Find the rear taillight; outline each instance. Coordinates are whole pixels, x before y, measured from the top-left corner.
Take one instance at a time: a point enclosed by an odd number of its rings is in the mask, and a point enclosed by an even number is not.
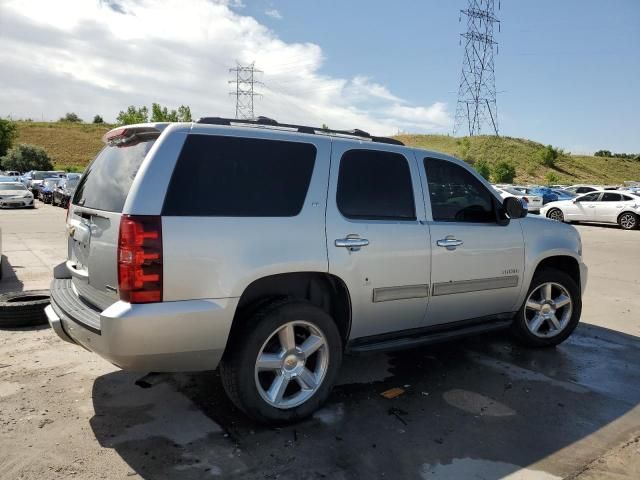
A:
[[[118,246],[118,279],[119,291],[121,300],[131,303],[149,303],[162,301],[163,270],[161,216],[138,216],[122,215],[120,223]]]
[[[523,201],[528,204],[529,203],[529,199],[525,196],[526,197],[522,197]]]

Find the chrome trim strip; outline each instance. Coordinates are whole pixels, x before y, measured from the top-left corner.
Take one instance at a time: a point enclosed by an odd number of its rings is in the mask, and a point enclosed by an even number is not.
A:
[[[519,280],[518,274],[510,276],[498,277],[470,280],[456,281],[437,283],[433,285],[433,296],[437,296],[472,292],[479,291],[509,288],[518,286]]]
[[[429,284],[421,284],[419,285],[414,285],[377,288],[373,289],[373,302],[381,302],[407,299],[428,297],[429,293]]]

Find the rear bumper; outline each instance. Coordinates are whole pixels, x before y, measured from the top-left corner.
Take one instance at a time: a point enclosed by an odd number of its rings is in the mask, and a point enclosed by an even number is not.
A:
[[[64,340],[76,343],[96,353],[117,366],[126,370],[163,372],[208,370],[216,368],[224,352],[238,299],[193,300],[133,305],[119,300],[102,312],[91,309],[79,298],[69,279],[54,279],[51,288],[51,305],[46,310],[49,322],[56,333]]]

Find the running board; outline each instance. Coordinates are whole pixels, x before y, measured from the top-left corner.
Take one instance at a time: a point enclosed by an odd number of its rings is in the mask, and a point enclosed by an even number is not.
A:
[[[424,329],[420,332],[413,331],[397,332],[397,334],[392,336],[386,335],[362,338],[349,342],[346,349],[347,353],[356,354],[407,349],[420,346],[439,343],[493,331],[501,330],[509,327],[512,322],[512,318],[505,319],[501,318],[479,323],[475,322],[471,324],[457,325],[452,325],[448,328],[444,328],[440,327],[436,332],[433,327],[428,329]]]

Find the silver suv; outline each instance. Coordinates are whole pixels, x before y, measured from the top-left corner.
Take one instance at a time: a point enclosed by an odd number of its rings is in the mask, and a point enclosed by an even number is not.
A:
[[[104,138],[106,146],[86,169],[69,207],[67,223],[69,249],[68,260],[55,269],[47,316],[60,338],[86,347],[123,369],[146,371],[190,371],[220,368],[225,390],[234,403],[249,416],[264,422],[290,422],[310,415],[327,397],[338,372],[343,354],[407,348],[508,327],[523,344],[539,347],[555,345],[569,337],[579,321],[587,271],[581,257],[581,240],[574,227],[542,218],[527,218],[517,198],[501,200],[489,184],[464,162],[442,154],[404,146],[400,142],[359,131],[340,131],[281,124],[265,118],[244,122],[213,117],[190,123],[132,125],[110,131]]]

